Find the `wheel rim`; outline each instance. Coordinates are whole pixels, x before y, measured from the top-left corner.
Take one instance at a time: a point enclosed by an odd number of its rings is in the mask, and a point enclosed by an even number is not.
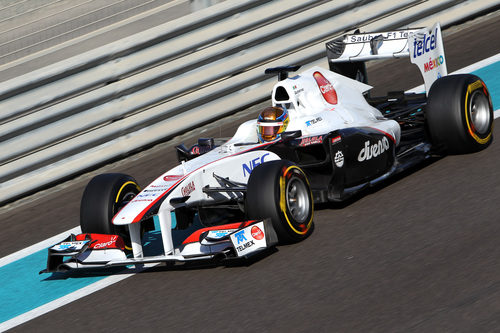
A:
[[[114,210],[114,214],[118,213],[121,209],[131,201],[138,193],[133,191],[128,191],[130,192],[126,192],[121,199],[117,204]]]
[[[287,185],[286,192],[286,197],[287,207],[295,221],[299,223],[303,223],[308,219],[309,213],[310,201],[307,188],[303,181],[298,178],[294,177],[289,180]]]
[[[490,120],[489,99],[479,90],[475,90],[470,99],[470,103],[469,108],[471,116],[472,123],[476,132],[483,135],[489,133],[490,124]]]

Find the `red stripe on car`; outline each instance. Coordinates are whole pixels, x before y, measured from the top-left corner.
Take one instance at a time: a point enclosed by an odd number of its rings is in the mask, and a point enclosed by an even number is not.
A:
[[[188,237],[184,240],[182,244],[186,244],[190,243],[199,242],[201,234],[208,231],[215,230],[237,229],[240,229],[245,227],[255,222],[255,220],[251,220],[253,221],[248,221],[228,224],[200,229],[194,232]]]

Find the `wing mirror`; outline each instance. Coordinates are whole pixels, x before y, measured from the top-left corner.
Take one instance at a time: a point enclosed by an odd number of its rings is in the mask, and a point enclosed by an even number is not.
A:
[[[282,132],[281,137],[282,141],[288,141],[293,139],[298,138],[302,136],[302,134],[301,130],[298,130],[294,131]]]

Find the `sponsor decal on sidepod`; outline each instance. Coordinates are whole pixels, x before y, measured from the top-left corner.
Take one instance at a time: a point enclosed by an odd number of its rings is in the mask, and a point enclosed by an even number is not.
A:
[[[341,151],[337,151],[336,155],[335,153],[334,161],[337,167],[341,168],[344,164],[344,156],[342,152]]]
[[[306,126],[308,127],[312,125],[316,124],[322,121],[322,118],[320,117],[318,117],[316,118],[305,122]]]
[[[304,88],[299,88],[295,85],[291,88],[295,91],[294,92],[296,95],[304,91]]]
[[[337,137],[331,139],[331,143],[332,145],[336,143],[341,141],[341,136],[337,136]]]
[[[382,139],[372,145],[370,145],[370,141],[366,141],[364,146],[359,153],[358,157],[358,161],[363,162],[361,161],[369,160],[380,155],[390,148],[388,139],[384,136]]]
[[[244,163],[242,164],[243,174],[244,177],[249,176],[253,169],[257,166],[265,162],[265,157],[269,155],[269,153],[265,153],[267,154],[263,154],[261,157],[257,157],[251,160],[247,163]]]
[[[300,143],[299,146],[307,146],[315,144],[321,144],[323,141],[323,137],[321,136],[315,136],[311,137],[307,137],[303,138],[302,139]]]
[[[181,188],[181,193],[183,196],[187,196],[191,194],[196,188],[193,180],[186,185],[186,186]]]
[[[163,177],[164,181],[176,181],[182,178],[184,176],[182,175],[167,175]]]

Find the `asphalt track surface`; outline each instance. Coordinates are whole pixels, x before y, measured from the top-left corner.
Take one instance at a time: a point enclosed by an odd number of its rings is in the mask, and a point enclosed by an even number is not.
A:
[[[497,119],[494,133],[496,140],[487,150],[475,154],[442,158],[414,170],[401,178],[365,193],[344,205],[323,205],[315,211],[315,231],[308,239],[298,244],[278,247],[277,251],[249,265],[230,267],[223,266],[173,270],[157,267],[122,281],[17,327],[12,331],[95,331],[118,332],[143,331],[228,331],[357,332],[365,331],[386,332],[469,332],[500,331],[500,226],[498,212],[500,197],[500,125]],[[200,136],[229,136],[248,113],[221,128],[217,122],[204,131],[195,131],[123,161],[115,163],[60,186],[4,208],[0,211],[0,257],[4,256],[78,225],[80,196],[86,183],[94,174],[104,172],[124,172],[135,176],[140,184],[145,184],[176,164],[173,146],[182,141],[190,145]],[[449,72],[500,52],[500,21],[497,15],[466,25],[466,30],[454,29],[444,32]],[[373,85],[385,85],[390,89],[408,89],[421,83],[410,66],[397,66],[382,63],[370,68],[369,76]]]

